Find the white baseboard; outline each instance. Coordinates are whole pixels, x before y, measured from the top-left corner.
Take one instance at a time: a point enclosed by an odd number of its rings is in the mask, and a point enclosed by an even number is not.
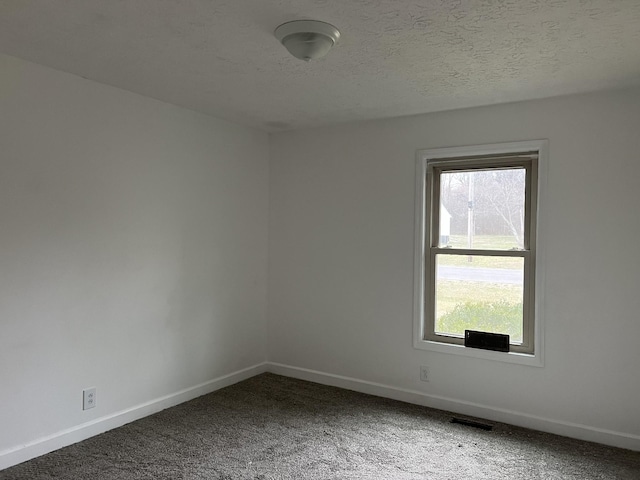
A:
[[[0,470],[4,469],[142,418],[265,372],[296,378],[364,393],[443,410],[579,439],[632,450],[640,451],[640,436],[551,419],[425,393],[328,373],[271,362],[264,362],[130,408],[56,433],[0,452]]]
[[[267,371],[266,363],[261,363],[211,380],[118,412],[87,422],[53,434],[0,452],[0,470],[48,453],[52,451],[78,442],[171,407],[244,380]]]
[[[272,373],[342,388],[359,392],[466,415],[578,439],[632,450],[640,451],[640,436],[626,433],[597,428],[579,424],[546,418],[528,414],[454,399],[386,385],[328,373],[271,362],[268,361],[266,370]]]

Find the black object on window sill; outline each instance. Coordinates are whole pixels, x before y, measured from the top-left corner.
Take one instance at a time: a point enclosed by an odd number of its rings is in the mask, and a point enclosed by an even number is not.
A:
[[[465,330],[465,341],[464,343],[465,347],[505,352],[509,352],[510,339],[509,335],[469,330]]]

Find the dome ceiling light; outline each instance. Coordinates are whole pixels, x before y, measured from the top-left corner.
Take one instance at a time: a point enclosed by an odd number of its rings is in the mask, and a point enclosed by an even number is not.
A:
[[[340,37],[340,31],[335,27],[325,22],[309,20],[287,22],[277,27],[274,33],[276,37],[294,57],[306,61],[320,58],[326,55]]]

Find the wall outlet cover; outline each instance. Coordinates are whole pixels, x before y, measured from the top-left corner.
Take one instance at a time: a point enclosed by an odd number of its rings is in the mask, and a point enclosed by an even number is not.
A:
[[[429,382],[430,375],[429,374],[429,367],[422,365],[420,368],[420,380],[424,382]]]
[[[92,387],[83,390],[83,410],[94,408],[96,405],[96,387]]]

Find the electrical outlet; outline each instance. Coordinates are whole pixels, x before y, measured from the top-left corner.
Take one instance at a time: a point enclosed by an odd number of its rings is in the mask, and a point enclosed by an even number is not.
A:
[[[91,387],[83,390],[83,410],[94,408],[96,405],[96,387]]]
[[[430,382],[429,367],[422,365],[420,368],[420,380],[424,382]]]

